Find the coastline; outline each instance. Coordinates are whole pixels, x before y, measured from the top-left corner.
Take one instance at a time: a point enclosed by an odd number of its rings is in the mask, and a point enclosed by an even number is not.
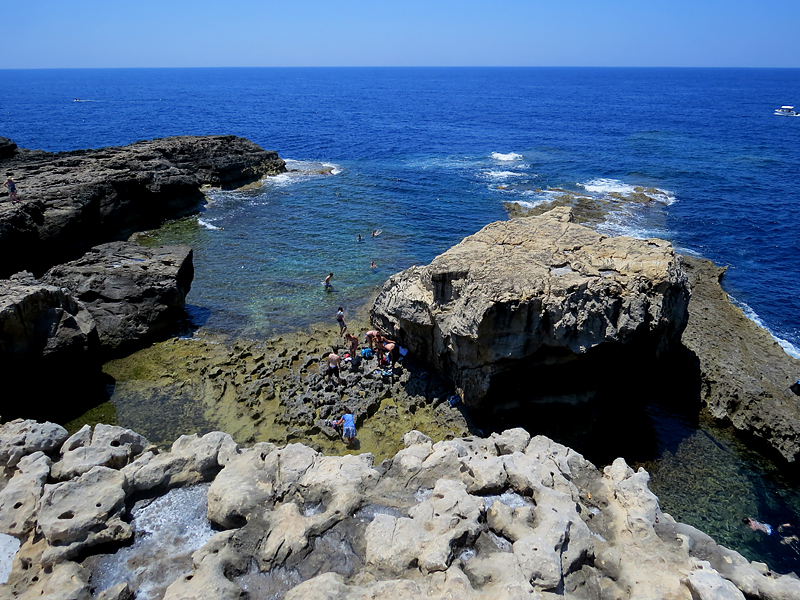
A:
[[[320,425],[323,407],[331,416],[340,411],[343,405],[356,403],[362,445],[356,452],[371,451],[378,461],[393,456],[401,447],[401,435],[410,429],[421,429],[435,441],[450,440],[468,434],[468,423],[461,412],[448,406],[446,400],[453,391],[449,383],[431,378],[422,365],[414,365],[412,357],[395,380],[372,376],[372,365],[368,362],[360,372],[347,373],[353,377],[343,389],[321,383],[317,367],[337,335],[334,326],[317,325],[305,331],[286,334],[264,341],[230,340],[202,333],[200,339],[169,339],[106,365],[106,371],[120,387],[143,373],[151,381],[132,393],[142,396],[155,391],[156,400],[186,395],[186,401],[177,405],[173,414],[158,409],[164,405],[143,403],[139,410],[150,417],[156,414],[171,425],[180,416],[199,412],[197,404],[202,405],[202,419],[189,420],[191,431],[224,431],[232,435],[235,442],[245,445],[268,443],[281,445],[301,442],[326,454],[354,453],[345,451],[338,436]],[[163,448],[181,432],[146,435]],[[365,331],[370,326],[358,316],[350,321],[351,330]],[[363,315],[364,306],[355,312]],[[319,406],[316,396],[322,396]]]

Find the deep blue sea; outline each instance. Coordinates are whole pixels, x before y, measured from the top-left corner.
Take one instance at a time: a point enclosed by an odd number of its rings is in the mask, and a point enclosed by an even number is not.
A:
[[[504,202],[533,206],[552,201],[560,189],[587,195],[606,206],[601,232],[668,239],[682,252],[702,256],[729,267],[722,284],[736,302],[775,336],[789,353],[800,358],[800,217],[800,118],[774,116],[775,107],[800,103],[800,69],[490,68],[268,68],[258,69],[0,70],[0,133],[23,147],[57,151],[127,144],[141,139],[184,134],[233,134],[249,138],[287,160],[290,172],[267,181],[257,190],[213,193],[201,216],[169,224],[154,236],[160,241],[189,243],[195,250],[196,277],[188,299],[194,319],[205,327],[257,336],[331,318],[337,304],[352,312],[363,305],[388,276],[413,264],[423,264],[489,222],[507,218]],[[762,540],[736,523],[742,504],[721,511],[732,496],[751,498],[748,513],[769,521],[798,518],[800,501],[793,485],[781,483],[728,442],[708,432],[680,433],[683,449],[662,443],[661,468],[695,481],[691,456],[729,449],[719,460],[719,502],[704,508],[669,497],[672,478],[654,475],[654,484],[668,513],[702,528],[751,557],[760,557],[785,570],[796,567],[798,554],[774,544],[766,551]],[[682,425],[659,413],[653,418],[674,433]],[[334,292],[326,295],[320,281],[333,271]],[[652,200],[643,204],[630,195],[639,186]],[[710,489],[706,480],[695,493]]]

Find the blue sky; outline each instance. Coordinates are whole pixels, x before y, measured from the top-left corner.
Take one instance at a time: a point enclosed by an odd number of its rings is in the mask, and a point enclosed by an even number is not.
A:
[[[765,4],[754,0],[592,1],[485,0],[380,2],[297,0],[279,3],[266,0],[191,0],[137,0],[123,3],[116,0],[29,1],[4,3],[0,68],[296,66],[689,66],[712,67],[800,67],[800,3]]]

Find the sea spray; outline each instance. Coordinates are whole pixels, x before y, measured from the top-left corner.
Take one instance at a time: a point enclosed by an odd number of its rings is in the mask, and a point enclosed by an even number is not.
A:
[[[178,577],[191,571],[191,555],[208,541],[215,533],[206,517],[207,506],[206,501],[209,483],[183,488],[174,489],[150,502],[141,503],[132,509],[132,522],[135,538],[131,546],[119,549],[115,554],[93,556],[84,563],[90,568],[92,588],[98,593],[120,583],[127,582],[137,593],[136,600],[153,600],[163,596],[165,589]]]

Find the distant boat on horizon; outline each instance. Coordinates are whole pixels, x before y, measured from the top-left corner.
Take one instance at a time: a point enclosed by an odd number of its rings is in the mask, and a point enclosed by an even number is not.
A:
[[[792,117],[800,116],[800,113],[794,110],[794,106],[785,105],[775,110],[774,114],[781,116],[794,116]]]

